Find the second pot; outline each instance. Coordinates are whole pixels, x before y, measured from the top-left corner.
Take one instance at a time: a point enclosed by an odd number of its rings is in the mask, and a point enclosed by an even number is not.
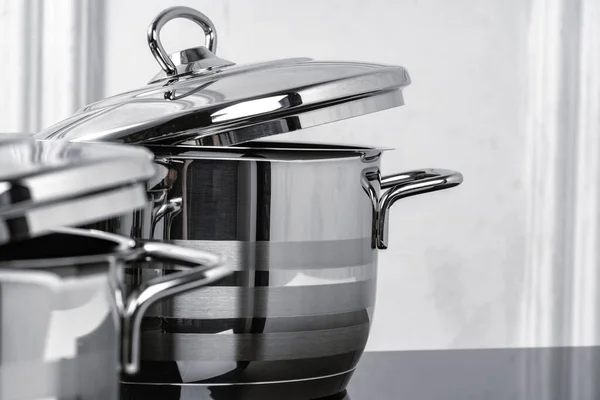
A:
[[[139,367],[140,327],[143,315],[151,304],[163,298],[211,283],[229,274],[231,270],[215,255],[197,250],[181,248],[163,243],[138,242],[113,234],[65,228],[49,234],[0,246],[0,377],[0,397],[4,400],[32,400],[46,398],[91,400],[95,399],[118,400],[118,368],[121,364],[126,374],[138,373]],[[125,265],[130,270],[158,267],[164,263],[172,264],[185,270],[146,282],[124,297],[123,277]]]

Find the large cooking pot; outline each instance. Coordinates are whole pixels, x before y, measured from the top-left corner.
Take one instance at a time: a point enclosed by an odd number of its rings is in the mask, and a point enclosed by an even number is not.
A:
[[[5,400],[75,399],[101,399],[114,400],[118,399],[119,365],[129,375],[139,370],[140,328],[142,317],[150,305],[160,299],[208,284],[230,273],[231,269],[213,254],[163,243],[144,242],[104,232],[95,232],[69,228],[52,229],[53,226],[91,222],[136,209],[147,204],[145,181],[154,176],[155,169],[147,151],[111,145],[78,144],[61,142],[37,142],[18,136],[0,135],[0,291],[0,399]],[[148,268],[168,268],[174,272],[143,283],[138,287],[124,290],[124,266],[132,273]]]
[[[452,187],[462,182],[460,174],[441,170],[421,170],[381,177],[379,168],[381,153],[378,149],[266,143],[236,149],[150,148],[170,170],[162,196],[170,204],[161,224],[148,234],[186,247],[207,249],[226,256],[232,261],[235,271],[233,275],[203,290],[181,295],[162,302],[148,311],[142,338],[143,372],[126,380],[138,383],[210,383],[214,394],[244,394],[244,398],[277,398],[276,386],[218,387],[218,384],[284,382],[278,390],[291,391],[285,398],[304,399],[333,395],[344,388],[365,347],[373,316],[377,270],[377,248],[384,249],[388,244],[388,218],[390,207],[400,198]],[[143,231],[148,227],[130,224],[131,218],[123,218],[112,225],[113,230],[125,234]],[[133,398],[143,398],[144,387],[132,385],[126,389]],[[194,399],[193,386],[186,386],[181,391]],[[159,276],[149,270],[141,281]],[[195,386],[201,392],[207,389]]]
[[[153,201],[143,210],[93,224],[94,228],[138,238],[154,239],[226,254],[233,263],[235,274],[204,289],[162,301],[149,309],[142,328],[141,373],[124,379],[124,398],[145,399],[155,395],[164,399],[227,398],[304,400],[332,395],[344,389],[365,347],[373,315],[377,268],[377,250],[388,246],[388,217],[391,205],[400,198],[457,186],[463,179],[458,172],[428,169],[383,176],[380,171],[381,150],[372,147],[263,142],[256,139],[403,105],[402,89],[411,82],[404,67],[362,63],[320,62],[303,58],[240,66],[215,56],[216,32],[213,25],[203,14],[188,8],[178,7],[159,14],[148,31],[149,47],[163,69],[146,87],[92,104],[70,118],[36,135],[43,140],[110,141],[141,144],[153,152],[163,180],[147,189]],[[207,47],[185,50],[168,57],[158,39],[161,26],[174,17],[188,18],[201,25],[207,37]],[[162,275],[163,271],[146,270],[129,276],[131,288]]]

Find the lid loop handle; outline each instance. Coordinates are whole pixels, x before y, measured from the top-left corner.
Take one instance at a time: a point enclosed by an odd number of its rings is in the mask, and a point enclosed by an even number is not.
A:
[[[160,40],[160,32],[163,26],[168,22],[177,18],[182,18],[190,20],[201,26],[205,34],[205,46],[215,55],[217,47],[217,33],[213,23],[206,15],[194,9],[188,7],[178,6],[166,9],[156,16],[148,28],[147,37],[149,47],[155,59],[168,76],[173,76],[177,74],[177,70],[175,64],[171,59],[165,50]]]

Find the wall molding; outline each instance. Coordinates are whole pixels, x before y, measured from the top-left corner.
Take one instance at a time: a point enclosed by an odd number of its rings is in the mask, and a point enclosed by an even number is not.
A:
[[[19,132],[35,132],[48,125],[67,117],[84,105],[104,97],[105,0],[63,0],[59,2],[38,0],[4,0],[0,5],[0,32],[6,40],[1,41],[0,50],[5,57],[0,71],[5,79],[5,95],[0,100],[0,106],[3,110],[2,131]]]
[[[600,343],[600,326],[597,315],[598,291],[600,276],[598,269],[599,252],[598,217],[600,174],[598,160],[600,156],[598,134],[600,111],[600,75],[598,27],[599,0],[532,0],[529,42],[528,107],[526,185],[528,192],[527,213],[528,217],[524,290],[520,335],[517,346],[547,346],[592,345]]]

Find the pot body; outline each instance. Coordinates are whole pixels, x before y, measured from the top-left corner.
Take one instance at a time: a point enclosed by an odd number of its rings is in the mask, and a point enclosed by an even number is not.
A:
[[[136,381],[191,383],[247,383],[308,380],[328,377],[334,384],[319,396],[332,394],[342,389],[364,349],[372,320],[375,300],[377,251],[372,247],[373,207],[360,182],[363,170],[379,166],[379,159],[366,161],[356,156],[326,160],[278,161],[248,157],[236,160],[215,158],[171,159],[172,176],[178,177],[167,195],[168,200],[181,199],[181,211],[167,219],[166,227],[157,227],[155,233],[177,244],[210,250],[227,256],[234,266],[234,275],[203,291],[195,291],[163,302],[148,313],[147,325],[143,333],[143,354],[144,371],[153,372],[136,376]]]
[[[136,242],[130,239],[100,232],[93,232],[76,229],[63,229],[50,234],[0,246],[0,399],[5,400],[73,399],[86,400],[115,400],[119,398],[118,383],[121,366],[128,373],[138,372],[139,327],[143,313],[152,302],[172,294],[182,292],[220,278],[230,272],[228,267],[221,265],[218,257],[199,251],[188,251],[169,245]],[[125,266],[131,271],[167,265],[196,266],[149,282],[131,291],[127,297],[123,296]]]
[[[127,235],[164,240],[189,247],[207,249],[226,256],[235,270],[233,275],[200,291],[193,291],[158,303],[147,312],[142,334],[142,373],[126,379],[125,394],[132,398],[143,398],[147,389],[154,393],[162,387],[167,398],[191,398],[206,390],[216,393],[233,394],[245,393],[245,398],[266,398],[281,390],[292,399],[320,398],[343,390],[365,347],[373,317],[377,271],[376,229],[381,180],[379,172],[380,151],[369,149],[363,151],[335,148],[284,148],[292,145],[269,144],[270,149],[260,148],[232,149],[153,148],[157,162],[165,167],[164,180],[150,190],[155,200],[146,211],[111,220],[95,227]],[[129,283],[134,286],[163,272],[147,270]],[[267,382],[273,385],[251,385]]]

